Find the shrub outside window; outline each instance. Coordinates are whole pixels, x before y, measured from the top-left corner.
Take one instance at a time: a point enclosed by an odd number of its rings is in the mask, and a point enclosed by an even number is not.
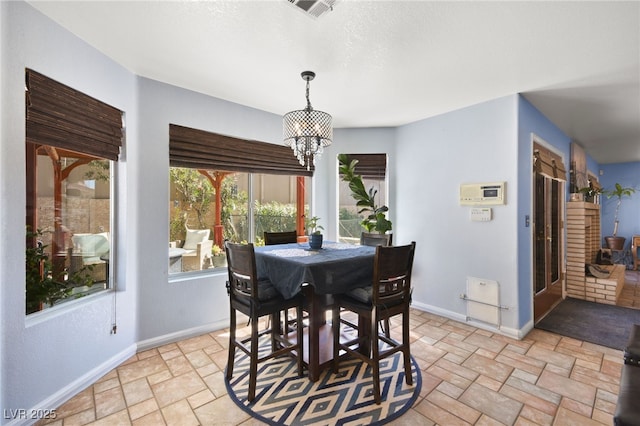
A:
[[[169,270],[171,274],[226,267],[226,260],[223,246],[215,241],[217,232],[221,242],[227,240],[240,243],[252,242],[257,245],[264,245],[263,232],[295,231],[297,214],[296,191],[298,176],[236,172],[225,172],[210,170],[170,167],[171,190],[169,236]],[[306,202],[305,211],[309,209]]]

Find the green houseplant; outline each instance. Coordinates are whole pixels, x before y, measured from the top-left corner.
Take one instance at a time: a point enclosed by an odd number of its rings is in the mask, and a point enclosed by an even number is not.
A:
[[[323,236],[321,231],[325,229],[322,226],[318,224],[320,217],[314,216],[307,220],[307,228],[308,226],[310,236],[309,241],[309,245],[311,249],[321,249],[323,241]]]
[[[595,187],[593,185],[590,181],[589,186],[582,188],[579,189],[578,192],[583,195],[584,201],[592,203],[596,201],[596,197],[602,193],[602,190]]]
[[[364,218],[361,222],[362,227],[368,232],[377,232],[383,234],[392,230],[392,222],[386,218],[386,213],[389,209],[386,205],[378,206],[375,199],[378,191],[372,187],[368,190],[365,188],[362,176],[356,174],[355,169],[358,162],[356,159],[349,161],[347,154],[338,154],[339,166],[339,172],[342,180],[348,183],[349,187],[352,192],[352,196],[356,201],[356,205],[359,209],[358,214],[365,214]]]
[[[625,237],[617,236],[619,221],[618,216],[623,197],[631,197],[631,195],[637,191],[633,188],[629,187],[623,187],[620,183],[616,183],[614,189],[602,191],[609,198],[617,197],[614,219],[613,235],[604,237],[609,249],[616,250],[622,250],[624,247]]]
[[[57,302],[70,296],[75,286],[90,286],[94,283],[90,273],[93,268],[92,264],[86,266],[70,276],[54,271],[53,263],[45,251],[46,246],[38,241],[42,235],[41,229],[34,232],[27,227],[26,240],[33,243],[26,246],[26,281],[25,285],[26,295],[26,315],[43,309],[44,303],[52,306]]]

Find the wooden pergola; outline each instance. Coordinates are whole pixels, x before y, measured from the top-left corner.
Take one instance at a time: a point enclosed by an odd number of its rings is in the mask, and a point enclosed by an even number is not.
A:
[[[50,146],[27,143],[26,155],[27,185],[28,190],[27,201],[26,224],[35,232],[38,226],[37,197],[36,185],[37,181],[37,157],[46,155],[51,161],[54,177],[53,181],[54,205],[53,235],[51,242],[51,249],[54,273],[61,273],[64,269],[64,261],[66,257],[62,217],[62,182],[67,179],[72,171],[78,167],[102,158]],[[61,158],[71,158],[76,160],[71,164],[63,167]],[[37,241],[28,241],[29,246],[34,246]]]
[[[204,169],[198,169],[198,172],[204,176],[211,184],[215,191],[215,221],[213,229],[214,240],[214,244],[221,248],[224,248],[223,226],[221,216],[222,201],[221,197],[222,193],[222,185],[223,179],[234,172],[218,171],[212,171]],[[305,195],[305,184],[303,176],[296,176],[296,231],[299,236],[303,235],[305,231],[304,203]]]

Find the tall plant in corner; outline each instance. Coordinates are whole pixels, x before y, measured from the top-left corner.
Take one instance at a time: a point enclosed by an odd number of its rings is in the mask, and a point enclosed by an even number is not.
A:
[[[349,161],[347,154],[338,154],[339,166],[339,171],[342,181],[347,182],[352,193],[352,197],[356,200],[356,205],[359,209],[358,213],[366,215],[361,222],[362,227],[368,232],[377,232],[382,234],[392,230],[392,222],[386,218],[386,213],[389,209],[386,205],[378,206],[376,203],[377,190],[373,187],[366,189],[363,181],[362,176],[356,174],[355,168],[358,162],[356,159]]]
[[[637,191],[633,188],[629,187],[624,187],[620,184],[616,182],[614,189],[602,191],[609,198],[617,197],[617,200],[614,218],[614,222],[613,237],[604,237],[610,249],[623,249],[625,238],[617,236],[619,221],[618,216],[623,197],[631,197],[631,195]]]

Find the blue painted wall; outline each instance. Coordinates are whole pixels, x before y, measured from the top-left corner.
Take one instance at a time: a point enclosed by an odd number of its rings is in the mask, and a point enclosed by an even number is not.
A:
[[[634,235],[640,235],[640,162],[631,162],[627,163],[607,164],[599,166],[602,174],[599,178],[601,184],[605,190],[615,188],[615,183],[619,183],[624,187],[629,187],[634,188],[638,191],[630,197],[624,197],[619,210],[619,219],[618,236],[627,237],[626,246],[630,246],[630,238]],[[604,195],[601,199],[602,208],[601,213],[601,221],[602,237],[612,235],[613,231],[617,198],[608,199]]]
[[[537,142],[541,142],[561,155],[568,171],[570,160],[570,147],[571,139],[522,96],[519,96],[518,109],[518,246],[518,269],[519,296],[518,300],[519,312],[519,326],[523,327],[533,319],[533,312],[532,247],[532,225],[526,226],[525,217],[533,218],[532,199],[532,156],[534,134]]]

